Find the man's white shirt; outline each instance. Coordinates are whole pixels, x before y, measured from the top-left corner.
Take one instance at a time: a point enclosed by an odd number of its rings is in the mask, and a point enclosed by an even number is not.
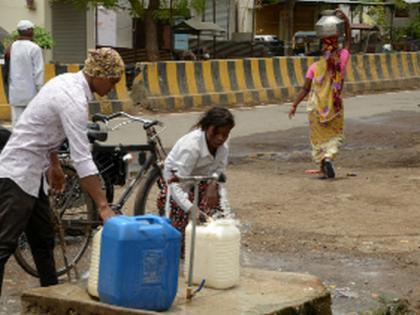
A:
[[[14,129],[12,135],[0,156],[0,178],[11,178],[23,191],[37,198],[39,192],[41,179],[49,166],[49,156],[51,152],[56,151],[66,138],[69,140],[71,157],[77,172],[80,178],[99,173],[92,159],[87,133],[88,115],[88,102],[93,97],[85,77],[81,71],[77,73],[66,73],[48,81],[26,108]]]
[[[12,44],[11,49],[9,80],[9,103],[13,106],[26,106],[41,88],[44,81],[44,65],[42,53],[42,49],[36,44],[29,40],[17,40]]]

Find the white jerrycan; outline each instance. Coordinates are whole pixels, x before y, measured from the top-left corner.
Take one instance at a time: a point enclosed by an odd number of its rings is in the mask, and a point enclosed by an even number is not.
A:
[[[220,219],[213,220],[206,224],[196,227],[195,249],[193,265],[193,273],[192,282],[195,284],[200,284],[204,278],[205,281],[204,286],[219,289],[226,289],[235,286],[239,281],[240,257],[240,232],[233,219]],[[186,279],[188,278],[189,268],[190,261],[189,261],[191,246],[191,238],[192,226],[190,221],[186,229],[185,240],[185,255],[184,274]]]
[[[90,295],[94,297],[99,298],[98,287],[100,256],[101,239],[102,233],[102,227],[100,227],[95,234],[93,238],[91,256],[88,283],[87,288]]]

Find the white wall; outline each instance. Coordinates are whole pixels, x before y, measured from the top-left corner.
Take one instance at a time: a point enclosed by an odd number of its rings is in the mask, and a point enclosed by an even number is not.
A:
[[[97,32],[98,36],[97,40],[97,44],[101,46],[110,46],[117,47],[132,48],[132,40],[133,36],[132,23],[132,19],[128,11],[124,10],[107,10],[102,7],[98,7],[97,16]]]
[[[47,3],[50,1],[40,1],[44,3],[44,23],[43,27],[48,31],[51,33],[52,23],[52,11],[50,5]],[[45,63],[50,63],[52,59],[52,50],[44,50],[44,59]]]
[[[95,28],[96,20],[96,16],[95,8],[89,8],[86,12],[86,45],[87,49],[91,49],[96,48],[96,26]]]
[[[26,7],[26,1],[20,0],[0,0],[0,25],[9,32],[14,31],[19,20],[26,19],[31,20],[33,23],[42,27],[46,27],[46,14],[49,9],[49,0],[35,0],[36,9],[32,10]]]
[[[132,48],[133,46],[133,30],[132,19],[128,12],[129,11],[118,11],[117,14],[117,27],[116,31],[117,43],[116,47]]]
[[[235,0],[214,0],[215,4],[216,21],[215,23],[223,29],[225,30],[224,36],[218,36],[219,39],[230,39],[230,35],[235,29],[235,18],[234,20]],[[204,14],[204,21],[214,23],[213,14],[213,1],[206,1],[206,6]],[[208,39],[213,38],[212,36],[203,36],[203,39]]]
[[[252,32],[252,28],[253,6],[253,0],[238,0],[237,4],[238,6],[238,31],[241,32]]]
[[[35,0],[35,9],[33,10],[26,7],[26,1],[18,0],[0,0],[0,26],[2,27],[10,33],[16,30],[16,26],[19,21],[23,19],[27,19],[31,21],[36,25],[41,26],[51,33],[51,12],[50,5],[48,0]],[[50,62],[52,58],[51,50],[44,50],[44,59],[46,63]]]

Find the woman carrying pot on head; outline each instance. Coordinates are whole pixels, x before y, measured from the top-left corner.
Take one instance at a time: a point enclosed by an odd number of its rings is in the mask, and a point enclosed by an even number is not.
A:
[[[338,26],[336,34],[323,34],[322,41],[322,47],[323,57],[318,61],[312,64],[309,68],[306,75],[306,79],[302,90],[292,105],[288,114],[290,119],[294,116],[297,108],[301,101],[309,94],[309,97],[307,110],[309,114],[310,132],[310,140],[312,148],[312,156],[315,162],[320,164],[320,172],[324,178],[335,178],[335,171],[332,162],[338,150],[344,139],[343,129],[344,123],[344,112],[342,96],[342,92],[346,66],[350,56],[349,52],[351,40],[351,31],[349,19],[340,9],[336,9],[335,15],[344,21],[345,29],[345,41],[342,49],[339,46],[339,28]]]

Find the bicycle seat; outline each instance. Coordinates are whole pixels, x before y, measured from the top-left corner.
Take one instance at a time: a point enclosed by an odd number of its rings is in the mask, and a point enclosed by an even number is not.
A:
[[[143,128],[146,130],[153,126],[160,124],[160,121],[156,120],[155,120],[145,123]]]
[[[103,142],[107,140],[108,133],[106,132],[108,131],[101,130],[100,125],[94,122],[89,122],[88,125],[88,138],[91,143],[93,143],[96,141],[101,141]]]
[[[94,122],[88,122],[87,126],[88,130],[95,130],[99,131],[100,129],[100,125],[98,123]]]
[[[108,136],[107,132],[103,131],[100,131],[88,130],[88,138],[91,143],[94,143],[95,141],[99,141],[103,142],[107,140],[107,136]]]

